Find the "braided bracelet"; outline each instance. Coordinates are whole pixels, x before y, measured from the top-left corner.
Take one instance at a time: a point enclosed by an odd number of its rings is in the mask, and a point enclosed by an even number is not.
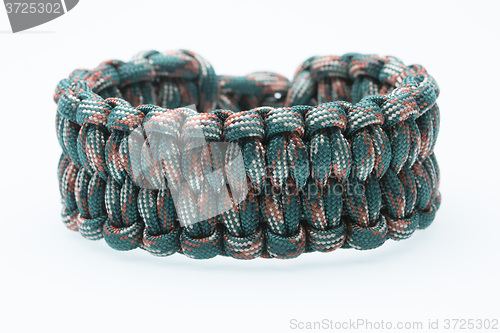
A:
[[[439,171],[433,151],[439,128],[438,85],[421,65],[406,66],[396,57],[356,54],[308,58],[298,69],[292,82],[275,73],[260,72],[241,77],[217,76],[209,63],[195,53],[183,50],[165,53],[153,51],[141,53],[128,62],[106,61],[93,70],[77,70],[58,84],[54,98],[57,105],[56,126],[62,153],[58,168],[63,223],[90,240],[104,239],[115,250],[130,250],[139,247],[157,256],[166,256],[179,252],[191,258],[204,259],[222,255],[240,259],[252,259],[257,257],[294,258],[305,252],[329,252],[339,248],[375,249],[388,239],[399,240],[409,238],[414,231],[430,225],[440,204]]]

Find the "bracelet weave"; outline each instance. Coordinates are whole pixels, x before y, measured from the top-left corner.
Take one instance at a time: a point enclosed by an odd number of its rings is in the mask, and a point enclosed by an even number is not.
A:
[[[401,240],[430,225],[440,204],[439,171],[433,151],[439,128],[438,85],[421,65],[406,66],[396,57],[359,54],[311,57],[299,67],[292,82],[275,73],[259,72],[240,77],[218,76],[208,62],[193,52],[183,50],[164,53],[153,51],[141,53],[128,62],[114,60],[103,63],[93,70],[76,70],[58,84],[54,98],[57,105],[56,126],[62,152],[58,168],[63,223],[90,240],[104,239],[115,250],[131,250],[139,247],[159,257],[181,252],[190,258],[205,259],[221,255],[240,259],[267,258],[294,258],[305,252],[330,252],[339,248],[372,249],[379,247],[388,239]],[[228,160],[235,151],[210,149],[208,155],[196,147],[182,152],[169,145],[173,140],[185,140],[197,130],[201,130],[207,142],[226,142],[241,148],[244,169],[225,167],[211,175],[211,191],[218,191],[224,186],[219,181],[222,176],[234,183],[246,182],[251,192],[239,201],[230,196],[230,210],[192,225],[180,226],[172,194],[176,181],[183,177],[182,170],[203,170],[206,159],[213,161]],[[330,189],[347,185],[362,190],[333,193]],[[193,189],[198,186],[196,178],[186,180]],[[139,130],[140,134],[131,146],[130,137]],[[147,179],[151,187],[137,181]],[[296,191],[276,191],[287,187]],[[158,152],[151,158],[152,146]],[[187,107],[195,104],[197,112]]]

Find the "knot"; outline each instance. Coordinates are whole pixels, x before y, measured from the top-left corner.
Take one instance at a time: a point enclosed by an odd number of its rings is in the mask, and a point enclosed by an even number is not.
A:
[[[303,226],[299,224],[298,231],[295,235],[288,236],[284,236],[274,233],[269,229],[266,234],[266,239],[267,251],[271,257],[281,259],[291,259],[297,257],[305,251],[306,241],[306,233]]]
[[[318,104],[314,102],[314,95],[316,91],[315,82],[312,78],[310,71],[311,65],[316,57],[311,57],[304,62],[297,70],[295,74],[290,88],[286,100],[285,105],[290,106],[297,105]]]
[[[197,114],[195,111],[188,108],[181,108],[173,110],[167,110],[159,108],[147,113],[144,128],[149,141],[156,141],[157,150],[159,151],[159,158],[164,176],[167,178],[168,186],[171,190],[177,190],[182,182],[180,142],[179,141],[182,135],[182,127],[186,118]],[[200,136],[205,136],[200,128]]]
[[[384,123],[383,127],[386,129],[391,127],[398,123],[406,120],[410,118],[418,116],[418,106],[410,90],[406,88],[396,88],[387,98],[385,102],[381,106],[381,110],[384,116]]]
[[[145,128],[145,119],[151,113],[160,113],[165,110],[157,106],[148,104],[149,105],[142,105],[137,107],[138,111],[143,113],[145,116],[142,126],[133,131],[127,138],[128,146],[129,159],[131,163],[134,180],[139,187],[151,189],[160,189],[165,188],[165,179],[162,173],[162,167],[160,157],[162,142],[167,138],[162,134],[157,133],[164,133],[161,129],[157,128],[157,132],[151,131],[151,121],[147,132]],[[153,124],[158,126],[158,123]]]
[[[386,96],[376,95],[366,97],[351,107],[348,103],[344,103],[344,107],[348,108],[347,115],[348,123],[345,135],[349,136],[352,144],[353,166],[353,174],[360,180],[364,182],[373,170],[377,178],[381,178],[389,166],[391,158],[391,146],[388,138],[385,132],[379,127],[385,122],[380,107]]]
[[[117,98],[109,98],[104,101],[111,107],[111,111],[108,117],[108,121],[107,125],[109,129],[124,131],[132,131],[136,128],[141,125],[145,117],[144,113],[135,108],[128,102],[123,99]]]
[[[310,71],[312,80],[317,81],[323,78],[328,77],[333,78],[337,78],[345,80],[349,78],[349,67],[348,58],[344,56],[323,56],[321,57],[315,57],[310,63]]]
[[[144,228],[143,241],[143,245],[144,249],[153,255],[163,257],[168,256],[177,252],[180,250],[180,246],[179,239],[180,232],[178,228],[170,229],[172,230],[168,232],[163,234],[158,235],[154,235],[148,227]]]
[[[139,247],[142,243],[142,237],[144,224],[138,213],[138,190],[131,179],[127,177],[122,185],[109,177],[106,187],[105,200],[106,209],[108,216],[104,225],[104,239],[109,246],[115,249],[124,251],[133,249]]]
[[[395,86],[400,83],[405,72],[407,67],[401,60],[395,57],[388,56],[385,62],[380,71],[378,79],[380,82],[385,83],[391,86]]]
[[[67,213],[73,216],[73,212],[77,211],[77,202],[75,196],[75,188],[78,171],[78,167],[74,163],[70,161],[65,159],[61,159],[59,166],[59,185],[61,193],[63,203],[66,208]]]
[[[338,193],[338,187],[343,185],[331,177],[327,186],[314,186],[311,177],[308,181],[307,194],[303,196],[302,200],[304,217],[307,224],[307,235],[309,250],[323,252],[330,252],[340,247],[344,243],[345,237],[344,222],[341,220],[343,207],[342,193]]]
[[[316,106],[310,109],[305,115],[306,133],[306,137],[310,137],[317,131],[324,129],[335,127],[344,130],[347,124],[345,111],[343,106],[337,102],[328,102]]]
[[[229,142],[235,142],[240,145],[241,151],[245,166],[245,172],[254,190],[260,191],[265,181],[266,174],[265,167],[265,149],[262,141],[265,135],[265,130],[263,116],[273,108],[270,107],[261,107],[248,111],[244,111],[230,114],[225,120],[224,125],[224,139]],[[226,155],[229,158],[229,149]]]
[[[237,259],[253,259],[259,257],[262,253],[264,241],[264,234],[259,226],[256,231],[252,234],[248,236],[236,236],[232,235],[228,232],[225,232],[223,236],[224,252],[225,254]]]
[[[235,113],[231,110],[223,109],[218,109],[211,112],[211,113],[216,115],[222,122],[225,122],[227,118],[234,114]]]
[[[359,102],[347,108],[347,118],[348,122],[347,124],[346,135],[351,135],[360,130],[368,126],[375,125],[382,125],[384,122],[384,118],[381,110],[379,105],[383,103],[385,96],[368,96],[364,98]],[[343,105],[347,105],[347,103]]]
[[[351,54],[346,56],[350,57],[350,66],[349,73],[352,80],[351,92],[351,102],[355,103],[359,101],[365,96],[384,94],[383,91],[387,89],[387,87],[383,87],[378,80],[380,71],[386,59],[376,55]]]
[[[406,214],[405,205],[406,207],[405,189],[403,185],[399,179],[397,175],[393,170],[389,169],[381,180],[380,183],[381,190],[384,203],[387,213],[387,215],[394,219],[404,218]]]
[[[209,259],[214,257],[220,254],[222,250],[221,232],[219,228],[214,228],[214,230],[209,236],[201,238],[195,238],[190,235],[185,228],[181,231],[180,240],[181,247],[183,254],[190,258],[197,259]]]
[[[345,227],[344,223],[340,223],[340,224],[334,227],[324,230],[316,228],[308,224],[307,231],[307,239],[308,245],[312,251],[323,252],[330,252],[335,250],[339,248],[344,244],[346,236],[345,233]]]
[[[276,107],[282,104],[287,93],[290,84],[287,78],[278,74],[270,72],[257,72],[244,76],[223,76],[219,78],[219,90],[221,95],[219,103],[224,106],[232,105],[231,109],[238,111],[256,108],[262,105],[272,106]]]
[[[97,171],[92,174],[87,172],[84,168],[80,168],[77,177],[75,188],[75,197],[77,201],[79,213],[77,220],[78,229],[83,237],[93,240],[97,240],[103,237],[103,226],[107,217],[105,207],[105,194],[106,178],[101,178]]]
[[[436,197],[432,202],[431,206],[424,210],[418,210],[417,212],[419,216],[418,230],[419,229],[424,229],[428,227],[433,221],[436,213],[439,208],[441,201],[441,195],[438,193]]]
[[[388,228],[388,234],[391,239],[396,240],[401,240],[409,238],[419,226],[419,214],[416,212],[407,218],[397,218],[395,219],[391,217],[387,216],[386,217]]]
[[[287,96],[286,106],[305,104],[316,104],[338,100],[343,100],[347,101],[351,99],[349,78],[348,73],[348,65],[350,60],[350,56],[328,56],[320,57],[316,56],[308,59],[299,67],[295,74],[291,87]]]
[[[344,191],[345,205],[347,212],[350,218],[354,223],[363,228],[373,226],[379,219],[382,206],[382,195],[379,182],[372,175],[365,181],[360,181],[354,177],[351,177]]]
[[[152,52],[143,52],[135,56],[129,62],[120,64],[117,69],[120,76],[121,95],[135,107],[145,104],[158,104],[157,99],[156,90],[154,86],[155,80],[155,74],[153,66],[150,64],[149,57],[154,51]],[[119,97],[117,96],[110,96],[113,97]]]
[[[429,111],[425,113],[420,117],[416,119],[418,126],[419,131],[421,134],[421,149],[419,153],[420,157],[423,159],[427,158],[432,152],[434,148],[439,130],[440,120],[440,113],[439,108],[436,103]]]
[[[243,138],[254,137],[259,139],[263,139],[265,134],[264,126],[264,122],[261,116],[254,109],[249,111],[244,111],[232,114],[225,120],[224,125],[224,139],[230,142],[238,140]]]
[[[115,89],[112,93],[120,92],[117,87],[120,86],[121,80],[120,75],[117,69],[124,63],[116,60],[114,61],[107,61],[102,63],[96,68],[90,72],[88,77],[86,80],[90,88],[94,92],[101,95],[107,90],[111,88]],[[108,96],[111,97],[120,97],[120,95],[116,95],[114,96]]]
[[[63,94],[68,93],[77,93],[74,91],[72,91],[72,88],[73,84],[83,81],[88,77],[89,73],[87,70],[83,70],[79,69],[81,70],[76,70],[71,73],[67,79],[64,79],[59,82],[56,88],[56,90],[53,97],[56,104],[59,102],[59,99]]]
[[[388,57],[350,53],[342,56],[335,56],[311,57],[302,64],[296,72],[287,98],[286,105],[290,106],[304,104],[317,104],[334,101],[348,101],[354,103],[367,96],[374,95],[384,95],[398,82],[403,79],[405,67],[392,71],[388,63],[395,60]],[[386,81],[379,81],[381,78]]]
[[[144,82],[151,82],[154,80],[155,76],[154,68],[147,57],[148,53],[140,53],[134,57],[131,61],[122,64],[118,67],[118,71],[121,87],[125,86],[139,83]]]
[[[221,207],[230,207],[222,213],[222,221],[225,227],[224,238],[224,249],[226,254],[237,258],[246,259],[250,259],[254,257],[260,256],[263,246],[263,233],[260,226],[261,216],[260,218],[259,204],[257,196],[245,193],[241,196],[231,192],[230,197],[221,200]],[[227,170],[227,174],[237,174],[231,170]]]
[[[196,104],[199,112],[208,112],[214,110],[218,97],[218,85],[217,76],[212,66],[204,58],[193,52],[185,50],[179,50],[163,53],[154,53],[149,56],[149,60],[155,71],[156,76],[162,81],[162,84],[172,96],[164,96],[160,98],[164,107],[173,108],[192,104]],[[196,81],[195,85],[186,83],[186,81]],[[170,79],[178,80],[172,82]],[[171,87],[174,83],[175,88]]]
[[[267,114],[265,118],[266,136],[269,138],[277,134],[282,133],[297,133],[299,137],[302,137],[304,130],[304,123],[303,119],[302,114],[297,111],[297,108],[288,107],[279,108],[271,109]]]
[[[112,248],[116,250],[123,251],[128,251],[136,248],[140,246],[142,242],[143,224],[137,221],[128,226],[119,227],[112,224],[110,219],[107,219],[104,225],[104,238],[107,244]]]
[[[90,92],[90,89],[85,81],[81,80],[73,82],[67,79],[63,79],[58,85],[58,89],[61,89],[61,95],[57,99],[57,109],[60,114],[65,118],[72,122],[76,122],[76,115],[78,107],[80,103],[80,99],[77,96],[83,92]]]
[[[274,187],[281,188],[285,185],[289,176],[292,178],[296,185],[300,188],[305,185],[309,174],[309,159],[306,147],[302,139],[304,131],[304,122],[302,116],[307,108],[299,106],[295,106],[291,108],[279,108],[270,110],[265,117],[266,135],[268,139],[268,144],[266,157],[267,165],[271,178],[271,182]]]
[[[139,212],[145,224],[143,236],[143,248],[150,253],[157,256],[167,256],[179,251],[180,249],[179,237],[180,233],[178,224],[176,222],[177,215],[171,193],[168,189],[153,190],[145,189],[141,189],[139,196]]]
[[[104,127],[107,123],[107,118],[111,111],[110,105],[100,96],[93,92],[89,91],[83,91],[78,93],[77,97],[80,101],[76,111],[76,122],[81,125],[85,124],[104,125]]]
[[[345,246],[361,250],[373,249],[382,245],[387,238],[387,222],[384,216],[380,212],[382,205],[382,198],[380,186],[375,177],[371,176],[364,182],[359,182],[356,178],[351,178],[352,185],[345,192],[345,205],[347,209],[348,217],[346,220],[347,234]]]
[[[338,102],[331,102],[321,104],[312,108],[306,112],[305,118],[306,126],[306,137],[310,139],[309,150],[309,155],[311,163],[311,175],[317,184],[321,184],[325,185],[333,170],[336,177],[340,180],[348,175],[350,166],[350,152],[349,145],[341,132],[346,126],[347,122],[343,104]]]
[[[79,139],[79,135],[80,127],[76,122],[71,121],[57,112],[56,117],[56,134],[64,154],[68,156],[73,163],[74,163],[80,168],[81,164],[77,144]]]
[[[358,250],[368,250],[376,248],[381,246],[385,242],[387,238],[388,230],[387,222],[384,216],[380,214],[380,217],[376,224],[372,226],[366,227],[361,226],[352,221],[347,221],[347,232],[346,243],[347,247],[351,247]]]
[[[268,181],[260,202],[262,215],[266,225],[266,246],[267,251],[272,257],[283,258],[292,258],[301,254],[305,249],[306,238],[304,228],[300,222],[301,218],[300,197],[298,192],[289,185],[293,184],[288,183],[289,188],[281,188],[277,191],[270,187]]]
[[[430,75],[426,74],[421,74],[416,76],[408,76],[404,78],[401,84],[403,88],[404,87],[408,88],[411,92],[418,107],[418,116],[421,116],[434,106],[439,93],[439,89],[435,81]]]
[[[199,216],[204,216],[208,219],[219,214],[212,215],[217,206],[210,193],[220,193],[221,190],[225,190],[224,167],[224,160],[223,151],[219,143],[212,143],[220,141],[222,134],[222,121],[215,113],[201,113],[187,117],[182,130],[181,136],[183,147],[181,154],[181,164],[183,176],[193,192],[190,194],[198,197],[192,199],[201,201],[203,196],[208,196],[208,201],[206,207],[207,213]]]
[[[78,213],[77,222],[78,230],[82,236],[88,239],[93,240],[98,240],[103,238],[103,227],[105,222],[107,218],[106,215],[101,216],[94,218],[85,218]]]
[[[63,207],[61,213],[62,221],[67,228],[74,231],[78,231],[77,218],[79,214],[77,198],[75,196],[75,192],[78,169],[74,163],[63,153],[59,161],[58,168],[58,173],[59,187],[62,199],[62,203]]]
[[[202,139],[204,138],[211,141],[219,141],[222,135],[222,121],[218,118],[216,114],[210,113],[203,113],[199,114],[193,115],[187,118],[182,129],[182,140],[187,141],[191,139]]]
[[[175,110],[165,109],[159,107],[155,107],[154,109],[149,111],[146,115],[144,120],[143,127],[146,134],[148,136],[152,135],[152,133],[163,134],[167,136],[172,137],[176,139],[180,137],[181,129],[184,119],[183,115]]]
[[[361,76],[367,76],[372,78],[378,80],[381,71],[387,59],[386,57],[382,57],[378,55],[370,54],[350,54],[345,56],[351,56],[349,67],[349,74],[351,79],[355,79]]]

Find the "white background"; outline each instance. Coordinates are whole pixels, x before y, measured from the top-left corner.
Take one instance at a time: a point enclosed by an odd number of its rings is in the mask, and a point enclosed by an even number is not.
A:
[[[500,242],[498,138],[500,117],[498,99],[500,77],[498,53],[499,30],[498,9],[493,1],[454,2],[422,1],[403,2],[263,1],[241,2],[185,1],[110,1],[82,0],[71,12],[51,22],[22,33],[12,34],[4,7],[0,8],[0,70],[1,146],[0,332],[290,332],[290,319],[302,321],[365,319],[376,321],[424,321],[424,328],[429,319],[461,318],[466,319],[499,318],[500,274],[498,255]],[[139,250],[125,253],[112,250],[103,241],[91,242],[66,229],[61,222],[56,170],[60,150],[55,133],[54,119],[56,110],[52,97],[55,85],[75,68],[95,68],[101,61],[114,58],[127,60],[140,50],[155,49],[162,51],[180,48],[194,50],[210,61],[218,74],[240,75],[267,69],[291,77],[299,64],[309,56],[359,52],[398,56],[407,64],[422,63],[440,84],[441,129],[436,152],[442,175],[441,188],[443,203],[432,226],[403,242],[388,241],[383,247],[372,251],[341,250],[330,254],[307,254],[290,261],[269,260],[239,261],[223,257],[205,261],[193,261],[180,255],[159,259]]]

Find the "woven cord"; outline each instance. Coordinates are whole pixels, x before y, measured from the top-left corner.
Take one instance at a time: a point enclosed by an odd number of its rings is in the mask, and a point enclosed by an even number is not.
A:
[[[288,105],[300,103],[312,104],[317,101],[334,101],[341,96],[354,102],[359,101],[355,104],[341,102],[347,114],[348,122],[346,133],[352,154],[352,169],[349,178],[351,186],[366,189],[363,193],[347,192],[345,206],[349,217],[344,219],[347,224],[347,242],[344,247],[350,246],[362,249],[368,249],[381,245],[387,237],[398,239],[408,238],[419,225],[420,207],[414,207],[419,189],[428,210],[432,211],[431,202],[435,199],[427,200],[426,191],[434,185],[425,181],[427,174],[421,181],[422,187],[416,187],[412,168],[418,160],[422,161],[428,155],[435,143],[434,131],[438,130],[439,115],[435,101],[439,92],[434,80],[427,73],[423,67],[418,65],[406,66],[397,58],[372,55],[347,54],[341,57],[314,57],[306,60],[297,72],[286,101]],[[436,192],[432,198],[440,197]],[[420,167],[420,174],[426,172]],[[321,152],[323,158],[327,155]],[[309,155],[314,158],[313,152]]]
[[[264,188],[266,177],[264,147],[262,143],[265,134],[264,123],[261,114],[268,110],[263,108],[235,113],[231,112],[220,112],[224,121],[224,139],[232,144],[226,154],[226,167],[225,171],[230,183],[237,188],[248,180],[251,193],[244,198],[229,197],[232,208],[223,214],[223,220],[226,231],[224,235],[224,247],[226,255],[243,259],[252,259],[261,255],[264,248],[264,234],[260,225],[262,220],[260,213],[258,195]],[[236,163],[232,163],[239,152],[241,152],[244,165],[243,171]]]
[[[58,178],[63,206],[62,217],[65,225],[90,240],[104,239],[113,248],[124,251],[140,247],[157,256],[166,256],[179,252],[197,260],[222,255],[243,259],[261,257],[294,258],[305,252],[329,252],[339,248],[374,249],[389,239],[401,240],[430,225],[441,202],[438,165],[433,151],[439,130],[440,116],[436,100],[440,92],[435,81],[421,65],[406,66],[398,58],[356,54],[308,58],[299,68],[292,82],[275,73],[261,72],[239,77],[217,76],[209,63],[194,52],[182,50],[163,53],[155,51],[141,52],[129,62],[115,60],[104,62],[93,70],[77,70],[58,84],[54,97],[57,104],[56,130],[62,152],[58,167]],[[250,191],[243,195],[232,190],[245,187]],[[201,113],[185,107],[194,104]],[[184,225],[186,219],[198,222]]]

